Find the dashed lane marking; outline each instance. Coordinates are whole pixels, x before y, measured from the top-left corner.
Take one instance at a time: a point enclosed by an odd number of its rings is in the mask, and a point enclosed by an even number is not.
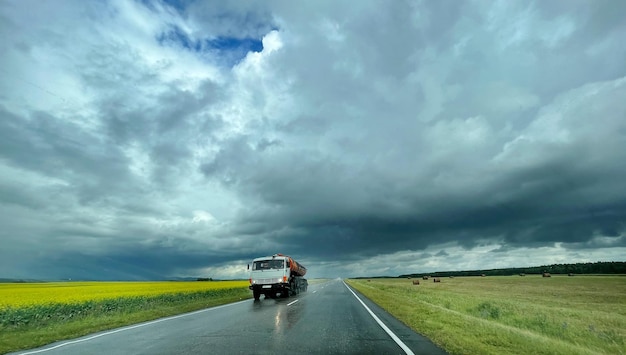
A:
[[[299,299],[297,299],[287,304],[287,306],[289,306],[299,301]]]

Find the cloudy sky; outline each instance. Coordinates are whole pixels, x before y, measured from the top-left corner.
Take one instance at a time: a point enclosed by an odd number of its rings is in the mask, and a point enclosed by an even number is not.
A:
[[[0,277],[54,279],[154,279],[166,276],[247,277],[245,266],[252,258],[281,252],[307,265],[311,277],[358,276],[539,265],[555,263],[626,260],[626,21],[626,2],[558,0],[538,1],[213,1],[195,0],[43,1],[4,0],[0,4]]]

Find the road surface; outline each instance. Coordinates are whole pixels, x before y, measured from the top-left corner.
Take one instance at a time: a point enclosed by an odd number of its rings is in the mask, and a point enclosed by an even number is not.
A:
[[[296,354],[446,354],[427,339],[417,334],[361,295],[347,286],[342,280],[338,279],[324,283],[309,286],[308,292],[285,299],[262,298],[258,301],[249,300],[102,332],[76,339],[51,344],[41,348],[20,352],[15,354],[69,355],[78,354]]]

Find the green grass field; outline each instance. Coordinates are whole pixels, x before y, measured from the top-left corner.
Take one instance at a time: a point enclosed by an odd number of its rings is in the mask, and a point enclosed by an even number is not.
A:
[[[347,280],[348,283],[420,334],[425,335],[443,348],[454,354],[626,354],[626,276],[579,276],[571,277],[558,275],[543,279],[540,275],[528,275],[524,277],[513,276],[441,278],[441,283],[419,279],[421,285],[413,285],[410,279],[395,279]]]

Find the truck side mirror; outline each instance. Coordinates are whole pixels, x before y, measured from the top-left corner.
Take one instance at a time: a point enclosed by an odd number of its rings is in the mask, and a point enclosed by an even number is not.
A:
[[[247,267],[248,271],[250,269],[250,265],[248,263]]]

